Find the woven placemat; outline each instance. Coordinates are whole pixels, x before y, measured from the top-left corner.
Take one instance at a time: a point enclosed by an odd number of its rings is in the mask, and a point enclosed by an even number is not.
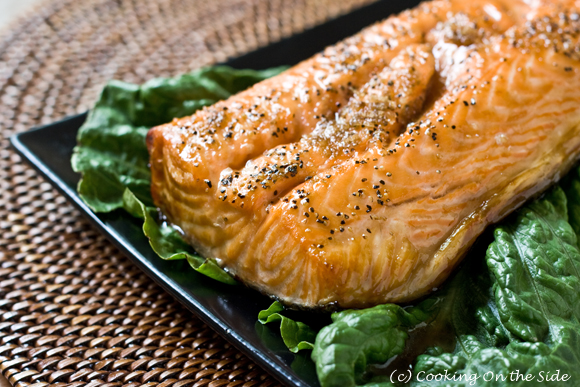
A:
[[[368,3],[373,0],[83,0],[57,0],[48,2],[4,32],[0,45],[0,370],[13,385],[128,386],[270,386],[278,383],[174,300],[121,254],[9,148],[8,137],[17,132],[87,110],[106,81],[114,78],[139,83],[156,76],[171,76],[250,51]]]

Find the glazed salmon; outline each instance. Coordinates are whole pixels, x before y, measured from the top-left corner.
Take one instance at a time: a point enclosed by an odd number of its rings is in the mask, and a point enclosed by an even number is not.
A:
[[[350,100],[336,115],[334,119],[321,119],[311,133],[305,135],[296,143],[280,145],[267,151],[263,155],[248,161],[241,171],[234,171],[229,168],[221,172],[218,189],[221,194],[218,198],[223,201],[234,197],[232,204],[242,208],[249,205],[254,212],[266,208],[299,184],[312,177],[320,170],[325,170],[348,160],[354,153],[368,148],[371,142],[387,143],[401,131],[404,124],[420,112],[427,97],[427,90],[435,72],[435,65],[433,56],[427,45],[411,45],[402,51],[381,71],[370,79],[360,90],[356,91]]]
[[[212,258],[243,282],[288,304],[303,307],[366,307],[380,303],[409,301],[429,292],[446,278],[487,225],[497,221],[555,181],[577,160],[580,153],[580,19],[577,6],[573,1],[541,2],[476,0],[430,2],[371,27],[279,75],[198,113],[149,130],[147,141],[151,157],[152,193],[156,204],[202,255]]]

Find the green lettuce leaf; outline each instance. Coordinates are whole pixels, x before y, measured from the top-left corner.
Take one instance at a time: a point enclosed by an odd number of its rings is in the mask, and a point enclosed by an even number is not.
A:
[[[414,307],[406,309],[394,304],[387,304],[361,310],[347,310],[332,314],[332,324],[322,328],[316,338],[312,354],[312,358],[316,365],[317,373],[321,386],[326,387],[382,386],[384,378],[379,375],[374,375],[370,370],[371,365],[381,365],[403,352],[410,330],[414,329],[434,315],[439,307],[439,298],[431,298]]]
[[[279,313],[285,309],[280,302],[276,301],[267,309],[259,312],[258,319],[260,323],[265,324],[273,322],[280,322],[280,333],[285,345],[289,348],[290,351],[295,353],[301,350],[306,350],[311,349],[315,346],[313,344],[316,334],[310,327],[302,322],[295,321]]]
[[[468,332],[458,338],[458,344],[454,353],[432,353],[419,356],[415,365],[416,385],[446,385],[523,386],[531,382],[542,382],[546,385],[561,385],[562,380],[548,380],[549,372],[553,375],[558,369],[561,375],[567,374],[573,386],[580,382],[580,252],[577,246],[577,236],[568,221],[568,201],[564,192],[560,187],[556,187],[542,198],[529,204],[497,228],[494,233],[495,240],[489,247],[486,258],[493,284],[492,288],[493,295],[487,307],[496,317],[494,324],[505,332],[508,343],[504,346],[495,346]],[[446,372],[455,375],[460,380],[426,383],[424,375],[441,374]]]
[[[495,231],[495,241],[488,250],[487,263],[495,279],[495,299],[502,323],[514,337],[512,340],[532,342],[545,342],[549,339],[557,340],[561,328],[573,324],[577,326],[580,316],[580,252],[578,251],[576,235],[567,221],[567,199],[561,188],[553,189],[544,199],[532,203],[519,213],[515,221],[499,227]]]
[[[236,284],[235,280],[218,266],[214,260],[199,257],[175,229],[165,223],[159,224],[160,216],[153,204],[150,192],[151,177],[149,167],[149,157],[145,140],[149,128],[168,122],[174,118],[189,115],[204,106],[210,105],[280,72],[282,67],[261,71],[237,70],[224,66],[204,68],[175,78],[156,78],[140,86],[115,80],[108,83],[77,135],[78,146],[74,150],[71,162],[74,171],[83,174],[77,188],[80,196],[94,212],[108,212],[118,209],[123,209],[144,221],[143,230],[153,249],[161,258],[169,260],[186,259],[196,271],[227,284]]]

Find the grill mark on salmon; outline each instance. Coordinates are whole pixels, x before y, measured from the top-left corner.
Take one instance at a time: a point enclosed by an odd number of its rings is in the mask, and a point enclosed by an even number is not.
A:
[[[558,179],[578,157],[580,146],[580,42],[580,18],[574,1],[475,1],[434,1],[377,24],[283,74],[192,116],[152,129],[148,136],[153,178],[152,191],[155,201],[172,222],[181,227],[189,241],[205,256],[217,258],[218,263],[249,285],[292,305],[303,307],[365,307],[380,303],[408,301],[425,294],[444,280],[487,225],[498,220]],[[270,168],[283,165],[284,173],[268,182],[268,188],[247,189],[255,169]],[[304,167],[285,169],[296,164],[294,151],[301,151]],[[386,100],[410,105],[386,108]],[[329,90],[321,90],[321,78],[329,81]],[[369,135],[366,124],[381,128]]]

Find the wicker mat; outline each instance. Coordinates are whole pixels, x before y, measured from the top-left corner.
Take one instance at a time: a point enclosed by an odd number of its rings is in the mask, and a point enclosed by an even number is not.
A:
[[[154,76],[172,76],[246,52],[305,29],[371,1],[366,0],[245,0],[57,0],[46,3],[3,33],[0,43],[0,370],[14,386],[76,385],[137,386],[270,386],[278,383],[185,309],[149,279],[82,218],[79,213],[10,150],[7,138],[12,134],[83,111],[90,107],[104,83],[113,78],[140,83]]]

